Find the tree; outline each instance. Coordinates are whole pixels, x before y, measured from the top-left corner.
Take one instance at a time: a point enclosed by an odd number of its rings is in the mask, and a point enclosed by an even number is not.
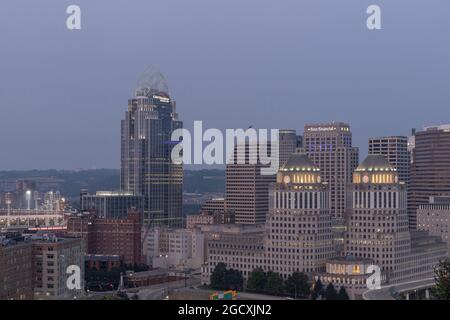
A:
[[[227,271],[226,266],[224,263],[218,263],[213,272],[211,275],[210,280],[211,288],[219,290],[223,290],[226,284],[226,275]]]
[[[265,288],[265,292],[275,295],[281,294],[283,291],[284,286],[284,282],[279,273],[278,273],[270,271],[267,274],[267,280]]]
[[[126,273],[126,269],[123,267],[119,267],[111,269],[110,271],[99,269],[101,270],[93,269],[86,269],[85,274],[86,287],[92,291],[103,291],[107,290],[108,291],[118,287],[120,280],[120,275]]]
[[[432,293],[434,297],[439,300],[450,300],[450,259],[447,259],[443,261],[442,260],[434,270],[435,285],[432,289]]]
[[[325,291],[324,295],[326,300],[337,300],[338,294],[333,284],[331,283],[329,283],[325,290]]]
[[[341,286],[338,293],[337,300],[350,300],[350,299],[344,286]]]
[[[218,290],[226,290],[230,289],[235,290],[241,290],[243,286],[243,277],[241,272],[237,270],[231,269],[227,269],[225,263],[219,263],[215,268],[210,278],[211,288]]]
[[[313,284],[311,292],[311,299],[315,300],[321,298],[324,294],[323,286],[321,281],[319,277]]]
[[[289,276],[285,284],[286,290],[288,293],[296,298],[299,296],[304,296],[308,294],[309,293],[309,289],[308,278],[304,273],[300,272],[295,272]]]
[[[247,283],[247,290],[258,292],[262,292],[264,289],[266,285],[267,279],[267,277],[265,273],[261,267],[254,269],[249,275]]]
[[[238,290],[242,290],[243,286],[243,277],[241,272],[237,270],[232,269],[228,269],[226,275],[226,284],[228,284],[227,289]]]

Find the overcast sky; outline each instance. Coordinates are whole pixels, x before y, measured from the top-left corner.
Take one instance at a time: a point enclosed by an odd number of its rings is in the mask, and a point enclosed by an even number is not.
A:
[[[204,120],[204,127],[235,128],[252,126],[263,128],[292,128],[301,133],[306,122],[345,121],[351,124],[355,143],[365,154],[369,136],[392,135],[407,135],[413,127],[450,122],[450,1],[446,0],[210,0],[72,0],[1,0],[0,9],[0,170],[43,168],[69,169],[118,168],[120,153],[120,122],[141,71],[153,64],[167,77],[172,97],[176,100],[179,113],[187,128],[191,128],[194,120]],[[369,4],[379,4],[382,10],[382,31],[369,31],[366,27],[366,9]],[[66,30],[66,7],[71,4],[79,4],[82,10],[82,31]]]

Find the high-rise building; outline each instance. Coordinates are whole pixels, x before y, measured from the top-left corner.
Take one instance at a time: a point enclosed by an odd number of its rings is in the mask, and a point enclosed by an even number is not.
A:
[[[138,212],[143,212],[143,197],[139,195],[135,195],[131,192],[119,191],[121,192],[102,191],[98,191],[94,194],[89,194],[83,190],[82,190],[80,194],[81,206],[80,204],[81,211],[87,211],[95,213],[98,218],[126,218],[130,209],[135,208]]]
[[[311,160],[321,169],[321,176],[324,182],[328,183],[330,192],[330,208],[332,216],[333,234],[335,249],[338,254],[342,253],[343,247],[345,226],[344,215],[346,207],[346,185],[351,182],[353,170],[357,167],[359,159],[359,149],[352,146],[352,135],[349,125],[341,122],[332,122],[323,124],[309,124],[305,125],[303,140],[303,147],[300,151],[306,153]]]
[[[25,242],[18,238],[22,238],[20,235],[4,233],[0,233],[0,300],[29,300],[33,298],[33,258],[32,242]]]
[[[238,163],[238,150],[240,150],[240,146],[236,146],[234,152],[234,161],[226,165],[226,209],[234,212],[235,216],[235,222],[239,224],[259,224],[265,222],[268,211],[269,203],[269,185],[277,180],[275,175],[265,175],[261,173],[261,169],[265,167],[258,159],[254,165],[250,160],[251,153],[259,149],[259,146],[253,147],[251,143],[247,143],[241,148],[245,150],[245,159],[244,163]],[[271,150],[270,145],[267,150]]]
[[[433,278],[433,269],[441,259],[445,258],[447,251],[446,244],[438,237],[429,236],[426,232],[409,232],[407,208],[407,191],[405,182],[399,182],[397,170],[381,155],[369,155],[358,167],[354,172],[353,183],[348,186],[348,198],[347,227],[344,250],[347,256],[370,259],[381,268],[381,283],[394,283]]]
[[[429,203],[420,205],[417,210],[417,230],[423,230],[428,231],[431,235],[440,236],[443,241],[447,243],[448,248],[450,248],[450,196],[444,197],[430,197]]]
[[[410,175],[410,168],[411,164],[410,153],[408,150],[408,137],[402,136],[389,136],[387,137],[375,137],[369,139],[369,154],[377,155],[383,155],[393,167],[397,169],[399,180],[408,184]]]
[[[417,208],[422,204],[427,204],[431,196],[441,196],[450,195],[450,125],[441,125],[439,126],[427,127],[422,131],[415,133],[415,146],[413,152],[413,158],[409,190],[409,206],[408,210],[409,218],[409,224],[411,229],[416,229],[416,218]]]
[[[270,192],[270,209],[265,225],[245,226],[226,225],[220,226],[212,226],[207,237],[207,251],[208,263],[203,269],[202,282],[208,283],[210,275],[218,263],[225,263],[228,267],[240,270],[245,278],[256,268],[261,268],[265,271],[277,272],[286,280],[293,272],[304,272],[310,275],[325,271],[326,260],[334,256],[329,194],[328,185],[322,182],[320,169],[316,166],[303,154],[296,153],[291,156],[278,173],[276,183],[272,185]],[[203,226],[202,230],[207,231],[209,226]]]
[[[35,299],[70,299],[84,295],[84,253],[82,240],[77,238],[63,238],[50,234],[43,234],[41,235],[33,236],[33,243],[34,285],[35,283],[34,292]],[[69,266],[79,266],[81,273],[81,289],[71,289],[67,284],[68,276],[67,271]]]
[[[294,272],[301,272],[310,273],[324,271],[326,260],[334,256],[334,249],[332,231],[332,217],[330,211],[330,196],[328,184],[324,183],[321,178],[321,170],[304,154],[295,153],[291,156],[277,174],[277,182],[270,191],[270,209],[266,227],[267,237],[266,241],[267,246],[266,257],[270,262],[269,269],[281,274],[285,279]]]
[[[302,136],[297,135],[295,130],[285,129],[280,129],[279,132],[279,166],[282,167],[293,153],[299,148],[301,148],[302,144]]]
[[[149,72],[141,80],[133,98],[128,101],[128,108],[121,126],[121,189],[144,197],[144,223],[150,226],[168,226],[179,227],[183,225],[182,208],[182,190],[183,170],[182,165],[173,163],[171,159],[171,154],[174,144],[171,140],[171,135],[174,130],[182,127],[182,122],[178,120],[175,103],[168,94],[168,89],[163,77],[159,72]]]
[[[0,236],[0,299],[28,300],[35,299],[39,300],[46,299],[69,299],[78,298],[84,295],[84,275],[85,265],[82,239],[63,237],[59,237],[52,233],[44,232],[31,233],[3,232]],[[72,288],[68,286],[69,266],[79,267],[80,274],[80,288]]]
[[[211,198],[213,199],[209,199],[204,202],[201,209],[202,212],[206,211],[207,212],[221,212],[225,211],[226,206],[224,198]]]
[[[359,149],[352,146],[352,135],[349,125],[341,122],[333,122],[324,124],[306,124],[304,131],[302,152],[306,153],[311,160],[321,169],[321,174],[323,181],[329,184],[331,200],[330,204],[332,215],[336,220],[344,217],[346,198],[346,185],[352,181],[352,174],[358,165]]]
[[[413,161],[413,151],[415,147],[415,137],[416,129],[414,128],[412,129],[411,130],[411,134],[408,138],[407,149],[410,154],[410,158],[412,164]]]

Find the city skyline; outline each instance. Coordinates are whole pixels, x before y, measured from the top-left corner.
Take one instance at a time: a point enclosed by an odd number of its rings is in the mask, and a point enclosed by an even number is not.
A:
[[[181,306],[162,306],[162,311],[180,316],[271,315],[288,308],[271,307],[275,300],[294,300],[283,305],[309,300],[450,300],[450,43],[444,33],[450,31],[450,2],[441,0],[285,0],[280,2],[265,0],[156,0],[150,1],[18,0],[2,3],[0,13],[0,281],[0,300],[82,300],[183,301]],[[237,302],[209,306],[208,300],[232,300]]]
[[[237,2],[213,4],[199,0],[186,3],[175,1],[173,6],[163,1],[155,1],[150,4],[138,2],[125,6],[115,3],[79,1],[83,14],[83,30],[71,32],[64,28],[66,3],[52,4],[48,0],[29,4],[29,10],[23,10],[14,2],[4,3],[0,15],[0,35],[11,44],[0,51],[0,144],[7,149],[0,161],[1,169],[39,169],[118,168],[120,164],[119,140],[120,129],[110,124],[119,122],[128,98],[143,70],[149,65],[156,65],[168,79],[172,97],[180,103],[179,111],[188,130],[195,120],[203,120],[206,128],[245,128],[249,126],[299,130],[307,123],[343,121],[353,126],[354,145],[361,148],[361,156],[367,154],[367,139],[374,136],[409,135],[411,128],[442,124],[450,115],[448,108],[450,97],[447,87],[450,82],[449,46],[440,33],[450,27],[445,8],[450,4],[433,1],[398,1],[394,3],[383,3],[383,30],[371,34],[365,27],[365,9],[368,4],[349,0],[334,4],[322,1],[296,3],[248,2],[239,4],[240,10],[236,11]],[[158,10],[159,14],[145,20],[146,12]],[[21,157],[25,150],[35,156]],[[283,19],[274,17],[274,12],[283,15]],[[14,20],[34,26],[28,28]],[[146,36],[150,41],[139,41]],[[125,48],[136,48],[130,52]]]

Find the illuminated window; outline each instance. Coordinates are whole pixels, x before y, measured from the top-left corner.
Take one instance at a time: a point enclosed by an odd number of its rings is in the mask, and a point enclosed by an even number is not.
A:
[[[360,266],[358,265],[353,265],[352,272],[354,274],[359,274],[361,273],[360,268]]]

